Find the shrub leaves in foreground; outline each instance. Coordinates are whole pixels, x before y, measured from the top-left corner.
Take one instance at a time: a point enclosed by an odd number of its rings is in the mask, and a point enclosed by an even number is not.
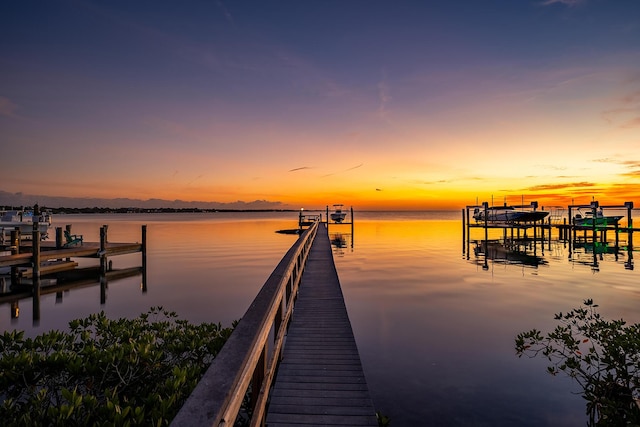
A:
[[[590,426],[617,426],[640,425],[640,324],[629,325],[623,320],[608,321],[602,318],[596,310],[597,306],[591,299],[584,301],[584,305],[565,314],[556,314],[555,319],[560,323],[553,332],[544,335],[536,329],[518,334],[515,341],[517,356],[526,355],[530,357],[543,356],[551,363],[547,368],[547,372],[553,375],[563,372],[579,383],[583,390],[583,396],[587,402],[587,412]]]
[[[154,307],[134,319],[108,320],[103,312],[70,322],[70,332],[51,331],[32,339],[25,339],[23,331],[6,332],[0,336],[0,417],[4,426],[49,425],[79,426],[94,425],[168,425],[182,405],[232,332],[232,328],[222,328],[220,324],[205,323],[200,325],[193,325],[160,307]]]

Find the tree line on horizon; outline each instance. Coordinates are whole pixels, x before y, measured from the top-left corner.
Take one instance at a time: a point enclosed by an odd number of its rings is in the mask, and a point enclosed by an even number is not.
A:
[[[55,208],[43,206],[39,206],[40,211],[46,210],[54,214],[98,214],[121,213],[203,213],[226,212],[292,212],[295,210],[289,209],[204,209],[195,207],[189,208],[150,208],[128,207],[119,208],[101,207],[89,207],[77,208],[59,207]],[[5,206],[3,210],[33,210],[35,206]]]

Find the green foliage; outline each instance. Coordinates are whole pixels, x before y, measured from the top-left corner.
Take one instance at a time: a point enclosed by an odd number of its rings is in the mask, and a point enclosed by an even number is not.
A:
[[[617,426],[640,425],[640,324],[629,325],[623,320],[608,321],[602,318],[595,308],[599,307],[591,299],[584,301],[584,305],[565,314],[559,313],[554,316],[561,323],[551,332],[545,335],[536,329],[518,334],[515,341],[518,358],[525,354],[530,357],[543,356],[551,363],[547,368],[547,372],[553,375],[563,372],[578,382],[583,390],[583,396],[587,402],[587,412],[590,426]]]
[[[391,425],[390,419],[388,416],[384,415],[379,411],[376,412],[376,417],[378,424],[379,427],[387,427]]]
[[[182,405],[232,332],[232,328],[222,328],[220,324],[193,325],[160,307],[154,307],[134,319],[108,320],[103,312],[69,322],[70,332],[51,331],[32,339],[24,339],[24,332],[12,331],[0,335],[0,397],[3,401],[0,407],[0,418],[4,426],[84,426],[88,425],[103,426],[168,425]]]

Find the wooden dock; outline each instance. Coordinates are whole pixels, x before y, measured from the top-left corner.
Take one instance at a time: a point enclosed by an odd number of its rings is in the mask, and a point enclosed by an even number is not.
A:
[[[142,251],[142,243],[107,243],[102,248],[99,242],[86,242],[80,245],[74,246],[67,248],[57,248],[50,242],[42,242],[41,245],[40,257],[43,262],[56,259],[81,257],[92,258],[99,258],[102,256],[112,256],[138,252]],[[21,245],[22,250],[28,251],[13,255],[4,255],[0,256],[0,267],[18,266],[31,265],[33,254],[29,245]]]
[[[335,267],[326,224],[318,220],[310,225],[287,252],[265,283],[223,347],[172,422],[171,427],[216,426],[231,426],[240,418],[244,424],[256,427],[265,426],[378,426],[377,417],[368,390]]]
[[[337,274],[326,227],[321,223],[313,243],[301,283],[283,354],[267,408],[266,425],[270,427],[299,426],[378,426],[375,411],[368,389]]]
[[[100,242],[86,242],[79,238],[69,244],[63,244],[61,237],[63,233],[61,228],[56,229],[57,241],[42,241],[37,234],[30,240],[21,239],[18,230],[12,230],[10,242],[3,241],[0,249],[6,253],[0,256],[0,266],[4,271],[0,278],[0,304],[10,302],[12,306],[12,313],[20,300],[32,297],[34,301],[34,307],[39,306],[39,299],[41,295],[54,292],[59,293],[65,290],[101,283],[101,304],[106,298],[104,289],[110,279],[142,274],[142,289],[146,293],[146,225],[142,225],[142,238],[140,243],[120,243],[108,242],[107,235],[108,226],[104,225],[100,231]],[[111,257],[137,252],[142,254],[141,267],[113,269]],[[94,266],[80,266],[76,258],[93,258],[100,261]],[[39,310],[33,309],[34,321],[39,319]],[[67,232],[72,226],[67,225]]]

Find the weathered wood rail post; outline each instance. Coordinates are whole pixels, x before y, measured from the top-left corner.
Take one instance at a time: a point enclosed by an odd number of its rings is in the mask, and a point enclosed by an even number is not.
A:
[[[62,227],[56,227],[55,230],[55,237],[56,249],[61,249],[63,245],[63,232]]]
[[[107,238],[107,233],[108,225],[103,225],[100,229],[100,270],[101,274],[105,274],[107,271],[107,258],[106,254]]]

